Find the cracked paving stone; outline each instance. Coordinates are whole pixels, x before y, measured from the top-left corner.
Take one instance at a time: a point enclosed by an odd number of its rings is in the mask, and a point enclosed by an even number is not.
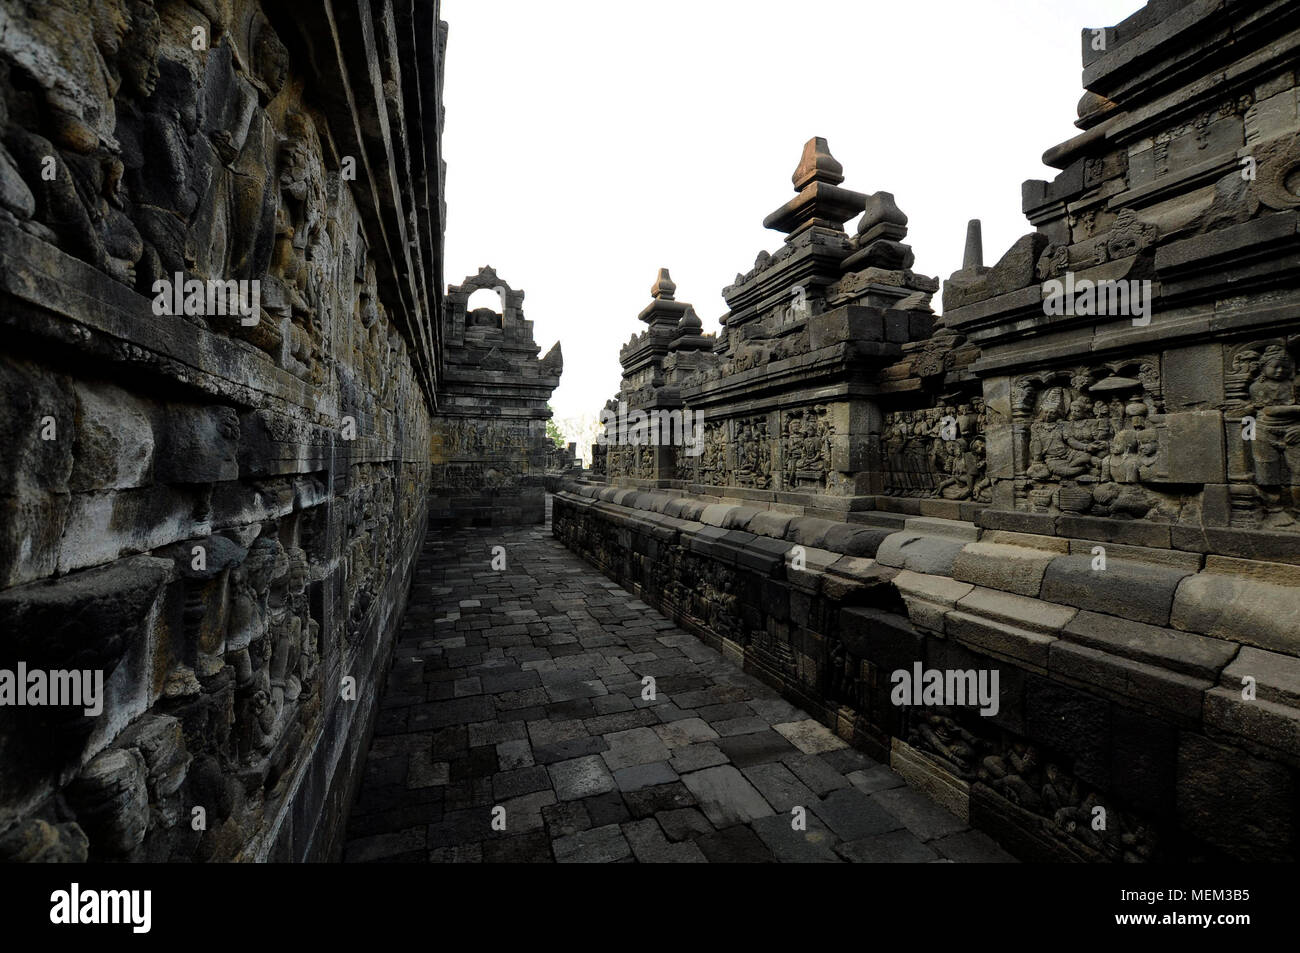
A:
[[[793,807],[800,806],[807,808],[818,800],[817,796],[805,785],[784,765],[779,762],[769,762],[743,768],[742,773],[759,791],[775,810],[788,813]]]
[[[534,762],[531,745],[525,740],[514,740],[498,743],[496,747],[497,755],[500,768],[504,771],[533,766]]]
[[[681,781],[695,797],[707,818],[718,828],[723,828],[736,824],[744,824],[773,813],[773,809],[752,784],[733,765],[723,765],[684,775]]]
[[[584,724],[590,734],[606,736],[611,733],[625,731],[635,728],[652,726],[657,724],[657,718],[652,712],[644,710],[632,710],[625,712],[619,712],[585,719]]]
[[[577,833],[591,828],[592,822],[583,801],[562,801],[564,802],[542,808],[542,815],[549,836],[553,839]]]
[[[673,756],[669,763],[672,768],[680,774],[728,763],[729,759],[715,744],[706,742],[687,746],[682,748],[673,749]]]
[[[707,859],[693,842],[676,843],[670,842],[655,819],[651,817],[622,824],[622,831],[638,861],[645,863],[706,863]]]
[[[631,817],[639,819],[668,810],[690,807],[696,805],[696,798],[679,780],[670,783],[657,785],[623,793],[623,800]]]
[[[715,744],[737,767],[746,767],[755,764],[779,760],[786,754],[796,750],[785,738],[774,731],[767,729],[762,731],[722,738]]]
[[[793,826],[794,816],[788,811],[753,821],[753,829],[779,861],[799,863],[830,862],[841,862],[832,847],[836,839],[830,830],[808,811],[805,817],[806,829],[797,831]]]
[[[619,790],[626,792],[633,792],[649,786],[667,783],[677,780],[678,774],[669,767],[668,762],[655,762],[621,769],[614,772],[614,778]]]
[[[902,786],[906,783],[902,777],[887,766],[881,765],[875,767],[854,771],[844,776],[852,785],[864,793],[869,794]]]
[[[848,787],[851,783],[838,770],[832,767],[819,757],[796,752],[781,757],[781,763],[786,765],[799,780],[821,798],[831,791]]]
[[[616,782],[603,759],[598,754],[554,763],[547,768],[558,800],[565,801],[585,798],[614,790]]]
[[[604,826],[556,839],[552,844],[556,861],[562,863],[610,863],[632,855],[631,848],[617,823]]]
[[[604,738],[586,736],[547,745],[534,745],[533,750],[534,761],[539,764],[549,764],[589,755],[597,755],[605,750],[608,746]]]
[[[603,736],[610,747],[600,755],[612,771],[637,765],[669,760],[671,754],[660,740],[658,735],[649,727],[639,727],[628,730],[610,733]]]
[[[837,845],[836,850],[845,860],[858,863],[925,863],[938,859],[939,855],[910,832],[904,830],[881,834]]]
[[[713,826],[697,808],[679,808],[679,809],[660,811],[654,815],[668,838],[673,841],[692,839],[714,832]]]
[[[496,774],[493,779],[493,794],[498,800],[502,800],[551,789],[551,780],[546,767],[540,766],[532,766]]]
[[[753,712],[745,702],[733,702],[729,703],[705,706],[696,709],[697,716],[715,726],[719,722],[752,716]]]
[[[753,733],[767,730],[770,727],[766,721],[754,715],[749,715],[713,723],[714,728],[719,736],[727,737]]]
[[[890,813],[899,819],[907,828],[924,842],[968,829],[968,824],[914,789],[906,787],[899,787],[889,790],[881,791],[871,796],[873,800],[880,804]]]
[[[602,682],[598,679],[584,681],[555,683],[549,684],[538,691],[544,691],[551,702],[563,702],[581,699],[586,699],[607,694],[607,690]]]
[[[786,737],[795,747],[807,754],[821,754],[846,748],[847,744],[824,725],[812,718],[803,721],[777,724],[772,726],[774,730]]]
[[[753,830],[743,825],[737,825],[693,841],[711,863],[768,863],[776,861],[772,852]]]
[[[873,799],[852,787],[832,792],[819,802],[810,805],[810,810],[820,818],[843,840],[852,841],[873,835],[899,829],[904,826],[900,820]]]
[[[666,747],[673,749],[680,749],[694,744],[712,741],[718,738],[719,734],[702,719],[694,716],[654,726],[654,730]],[[674,758],[682,752],[674,751]]]

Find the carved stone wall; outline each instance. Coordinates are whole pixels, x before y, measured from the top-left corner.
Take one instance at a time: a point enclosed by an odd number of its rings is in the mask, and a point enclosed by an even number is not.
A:
[[[710,346],[685,353],[678,342],[695,340],[688,307],[667,308],[662,272],[641,333],[623,349],[619,405],[703,411],[699,455],[609,446],[606,488],[571,481],[554,506],[556,534],[610,575],[776,685],[842,734],[886,758],[912,782],[1023,856],[1135,861],[1162,858],[1295,859],[1299,845],[1295,808],[1300,787],[1300,398],[1296,369],[1300,354],[1300,111],[1294,50],[1300,7],[1284,0],[1191,4],[1154,0],[1115,27],[1083,31],[1084,84],[1075,137],[1043,155],[1058,177],[1024,185],[1022,208],[1034,229],[986,267],[978,221],[969,223],[963,265],[944,284],[942,316],[927,307],[935,283],[913,273],[904,216],[889,193],[849,193],[823,139],[809,142],[793,181],[798,195],[764,222],[789,237],[723,291],[730,309]],[[918,662],[940,669],[997,669],[1003,676],[1003,714],[987,719],[940,704],[892,705],[888,676]],[[1103,834],[1093,825],[1100,807],[1110,820]],[[853,238],[840,227],[860,214]]]
[[[1115,27],[1085,34],[1105,42],[1084,44],[1084,95],[1078,106],[1079,136],[1046,152],[1043,161],[1061,171],[1053,181],[1026,182],[1022,207],[1036,231],[1017,242],[995,266],[963,269],[946,284],[944,323],[982,349],[973,371],[982,379],[985,400],[1010,427],[990,434],[991,521],[1065,535],[1146,539],[1176,549],[1282,558],[1300,547],[1296,445],[1300,438],[1295,369],[1297,356],[1296,209],[1295,171],[1300,168],[1294,63],[1272,40],[1300,25],[1300,12],[1284,2],[1252,2],[1236,8],[1208,7],[1187,13],[1197,37],[1227,36],[1222,43],[1162,31],[1154,2]],[[1140,69],[1127,60],[1140,47]],[[1211,48],[1219,68],[1200,55]]]
[[[431,472],[428,449],[438,370],[443,191],[439,141],[443,30],[436,3],[297,3],[50,0],[41,2],[0,4],[0,317],[7,345],[0,361],[0,438],[8,459],[0,474],[0,669],[95,670],[105,679],[101,713],[68,706],[0,707],[0,855],[7,859],[198,860],[327,858],[341,826],[425,528]]]
[[[433,422],[431,519],[438,525],[505,525],[543,522],[545,507],[544,478],[554,446],[546,435],[546,423],[551,415],[547,402],[558,383],[564,365],[559,341],[540,359],[540,347],[534,342],[532,322],[523,318],[523,292],[514,290],[487,266],[461,284],[449,288],[445,304],[443,370],[440,387],[438,415]],[[480,289],[494,292],[500,311],[484,307],[468,311],[469,298]]]

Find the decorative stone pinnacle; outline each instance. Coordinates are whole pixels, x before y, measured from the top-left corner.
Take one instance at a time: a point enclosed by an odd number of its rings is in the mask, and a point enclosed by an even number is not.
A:
[[[809,229],[816,227],[842,232],[844,222],[861,212],[867,200],[867,195],[838,187],[844,178],[841,164],[831,155],[825,139],[816,136],[805,144],[801,160],[792,177],[797,196],[768,216],[763,223],[765,227],[786,233],[788,242]]]
[[[830,153],[827,141],[824,137],[814,137],[805,144],[800,162],[792,177],[795,192],[800,192],[805,187],[815,181],[836,185],[844,181],[843,168],[840,162]]]
[[[892,193],[884,191],[878,191],[869,197],[865,204],[865,210],[858,224],[857,232],[864,243],[881,237],[896,240],[906,237],[908,218],[899,208]]]
[[[979,219],[969,220],[963,260],[963,271],[972,271],[983,267],[982,242],[982,225]]]
[[[674,300],[674,295],[677,285],[671,280],[668,268],[660,268],[657,279],[651,289],[651,293],[654,298],[662,300]]]

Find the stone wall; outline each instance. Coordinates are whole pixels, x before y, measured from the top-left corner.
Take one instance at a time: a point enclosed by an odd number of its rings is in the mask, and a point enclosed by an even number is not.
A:
[[[1128,861],[1223,858],[1293,860],[1300,851],[1300,510],[1297,230],[1300,113],[1295,62],[1300,10],[1288,3],[1184,4],[1155,0],[1116,27],[1083,31],[1084,83],[1076,138],[1045,153],[1058,178],[1024,185],[1024,209],[1035,230],[986,267],[978,221],[969,224],[963,266],[944,284],[942,317],[928,307],[938,282],[913,273],[905,217],[890,192],[851,193],[824,139],[809,141],[793,179],[797,196],[764,221],[788,237],[727,288],[722,333],[708,338],[663,271],[641,320],[650,326],[622,349],[623,383],[605,415],[698,414],[700,441],[606,440],[594,468],[612,487],[569,481],[555,503],[555,533],[609,574],[716,645],[1024,857]],[[986,717],[966,706],[892,697],[893,677],[919,663],[924,671],[998,673],[999,711]]]
[[[554,446],[546,435],[546,424],[552,415],[547,402],[558,385],[564,362],[558,340],[543,358],[534,340],[532,322],[523,317],[523,291],[514,290],[488,266],[458,285],[449,287],[445,303],[444,358],[439,415],[434,422],[431,458],[434,464],[430,519],[437,525],[511,525],[543,522],[546,496],[543,482]],[[477,291],[493,291],[499,311],[485,306],[468,310],[469,299]]]
[[[845,739],[890,765],[914,785],[1024,859],[1051,861],[1295,860],[1300,854],[1300,830],[1295,813],[1300,784],[1295,654],[1257,647],[1253,639],[1284,637],[1294,621],[1264,625],[1264,615],[1293,600],[1300,571],[1274,566],[1172,566],[1134,548],[1111,563],[1101,582],[1090,577],[1089,556],[1075,556],[1059,538],[981,530],[968,522],[878,513],[871,524],[839,522],[661,492],[568,483],[553,501],[554,534],[595,566],[800,705]],[[920,665],[923,671],[997,673],[996,711],[987,717],[968,705],[897,703],[894,674]],[[1222,591],[1227,568],[1251,572],[1250,590],[1215,618],[1203,611],[1203,593]],[[1242,699],[1243,678],[1255,679],[1257,696]]]
[[[87,0],[0,3],[0,311],[6,343],[0,371],[6,465],[0,473],[0,669],[102,670],[106,700],[97,717],[73,707],[0,707],[0,856],[10,859],[195,860],[326,858],[335,846],[424,533],[431,471],[428,448],[439,375],[442,237],[441,76],[444,29],[435,3]],[[232,313],[214,307],[206,281],[259,281],[252,307]],[[180,276],[183,283],[180,310],[167,283]]]

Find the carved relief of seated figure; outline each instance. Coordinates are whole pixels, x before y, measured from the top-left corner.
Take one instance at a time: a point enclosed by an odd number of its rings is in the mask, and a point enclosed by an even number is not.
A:
[[[1065,424],[1060,418],[1062,407],[1066,400],[1064,392],[1060,387],[1045,391],[1040,403],[1039,419],[1032,424],[1029,453],[1030,463],[1026,473],[1033,479],[1043,482],[1053,479],[1074,479],[1086,474],[1095,463],[1099,467],[1100,463],[1087,448],[1091,443],[1081,447],[1073,444],[1067,434]]]

